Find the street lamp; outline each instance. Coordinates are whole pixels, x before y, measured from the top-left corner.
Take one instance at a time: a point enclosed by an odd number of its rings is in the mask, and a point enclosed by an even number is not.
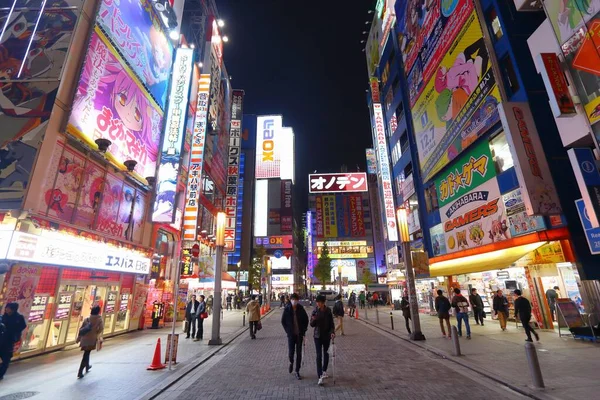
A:
[[[210,345],[221,345],[222,341],[220,337],[220,322],[222,303],[221,299],[222,277],[222,271],[223,251],[225,243],[224,238],[225,221],[226,217],[224,212],[219,212],[217,215],[217,221],[215,242],[216,248],[216,262],[214,274],[214,292],[213,309],[212,332],[211,338],[208,343]]]
[[[421,331],[420,320],[418,309],[418,300],[416,294],[415,280],[412,265],[410,243],[410,237],[408,229],[408,225],[407,212],[406,208],[402,207],[397,210],[398,227],[400,232],[400,240],[402,244],[402,251],[404,259],[406,271],[405,273],[407,282],[412,326],[412,332],[410,336],[411,340],[425,340],[425,337]]]
[[[341,296],[342,292],[342,265],[338,265],[337,270],[338,270],[339,288],[339,293]]]

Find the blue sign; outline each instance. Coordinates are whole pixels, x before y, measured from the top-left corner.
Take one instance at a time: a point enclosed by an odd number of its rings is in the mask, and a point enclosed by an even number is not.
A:
[[[283,251],[281,250],[275,250],[274,253],[273,252],[275,258],[280,259],[283,255]]]
[[[581,199],[575,201],[582,225],[584,229],[586,237],[590,250],[591,254],[600,254],[600,228],[593,228],[592,224],[589,217],[583,200]]]
[[[583,200],[594,209],[589,210],[595,214],[591,216],[591,220],[592,225],[598,226],[597,218],[600,216],[600,173],[596,165],[596,161],[592,150],[588,148],[576,148],[568,150],[569,157],[573,166],[576,177],[583,195]],[[578,168],[574,167],[576,162]],[[585,189],[580,186],[585,185]]]

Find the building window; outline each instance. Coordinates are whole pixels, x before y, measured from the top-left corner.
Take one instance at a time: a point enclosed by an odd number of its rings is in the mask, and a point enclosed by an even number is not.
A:
[[[503,32],[499,17],[498,16],[496,10],[492,7],[487,13],[486,17],[488,25],[491,30],[492,35],[496,41],[500,40],[503,36]]]
[[[503,79],[508,92],[508,95],[511,96],[518,91],[520,87],[516,73],[511,59],[508,55],[500,60],[500,65],[503,76]]]
[[[510,150],[506,137],[506,135],[503,131],[491,140],[490,141],[490,148],[496,171],[497,175],[513,167],[514,164]]]

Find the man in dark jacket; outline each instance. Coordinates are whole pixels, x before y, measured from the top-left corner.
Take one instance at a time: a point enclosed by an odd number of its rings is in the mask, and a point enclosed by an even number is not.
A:
[[[0,380],[2,380],[7,370],[13,354],[14,345],[20,340],[22,332],[26,327],[26,323],[24,317],[18,312],[19,304],[17,303],[6,303],[4,314],[0,320],[0,323],[4,325],[4,332],[0,338],[0,359],[2,363],[0,365]]]
[[[204,320],[203,316],[207,318],[206,311],[206,306],[205,297],[204,295],[200,295],[200,299],[199,304],[197,310],[198,332],[196,337],[193,341],[198,341],[203,340],[203,324]]]
[[[442,290],[438,288],[437,293],[438,296],[435,299],[435,310],[437,311],[441,330],[444,338],[446,337],[446,334],[444,326],[444,322],[446,323],[448,331],[448,338],[452,337],[451,336],[451,328],[449,319],[450,317],[449,313],[451,308],[451,304],[447,297],[444,296]]]
[[[554,321],[556,321],[556,303],[558,296],[558,292],[556,291],[560,289],[556,286],[553,287],[555,288],[549,289],[545,292],[546,296],[551,313],[553,322]]]
[[[497,290],[496,295],[493,299],[493,308],[500,322],[501,329],[505,332],[508,317],[509,307],[509,303],[507,298],[503,294],[502,290]]]
[[[288,341],[289,369],[289,373],[293,373],[294,353],[296,353],[296,362],[295,375],[298,380],[302,379],[299,373],[302,360],[302,347],[305,335],[308,328],[309,321],[308,316],[303,306],[299,302],[299,297],[295,292],[291,296],[291,301],[286,306],[282,314],[281,323],[287,335]]]
[[[191,299],[186,305],[185,318],[188,323],[186,340],[190,338],[190,332],[192,337],[194,339],[196,332],[196,327],[198,319],[199,314],[198,309],[199,311],[200,303],[196,299],[196,295],[193,295]]]
[[[515,318],[521,321],[526,333],[527,337],[526,342],[532,342],[531,333],[533,333],[537,341],[539,341],[539,335],[535,331],[530,325],[531,317],[531,313],[532,309],[529,300],[522,296],[522,292],[518,289],[514,290],[515,301],[514,299]]]
[[[319,295],[316,299],[317,305],[311,316],[310,326],[314,328],[314,338],[317,356],[316,359],[318,376],[319,378],[318,385],[323,385],[324,379],[328,378],[327,371],[329,360],[328,350],[330,345],[331,340],[335,338],[335,329],[333,317],[331,310],[326,305],[326,297],[323,295]]]
[[[469,298],[473,311],[475,320],[478,326],[480,323],[483,327],[484,323],[484,306],[483,301],[481,297],[477,292],[477,288],[472,288]]]
[[[405,319],[406,328],[410,336],[411,332],[410,326],[409,324],[409,320],[411,320],[410,305],[409,301],[407,296],[403,296],[400,305],[404,319]]]

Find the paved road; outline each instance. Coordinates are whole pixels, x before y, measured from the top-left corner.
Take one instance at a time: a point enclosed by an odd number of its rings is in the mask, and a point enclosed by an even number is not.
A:
[[[318,387],[313,342],[307,342],[305,364],[301,372],[304,379],[298,382],[287,371],[287,345],[279,322],[280,312],[276,311],[264,323],[257,340],[251,340],[245,335],[237,340],[162,394],[159,399],[261,399],[372,399],[376,398],[437,399],[487,399],[491,398],[518,399],[523,397],[481,377],[470,378],[473,373],[389,335],[357,321],[347,320],[346,336],[337,338],[336,365],[336,383],[330,378],[324,387]],[[328,372],[333,373],[331,365]]]

